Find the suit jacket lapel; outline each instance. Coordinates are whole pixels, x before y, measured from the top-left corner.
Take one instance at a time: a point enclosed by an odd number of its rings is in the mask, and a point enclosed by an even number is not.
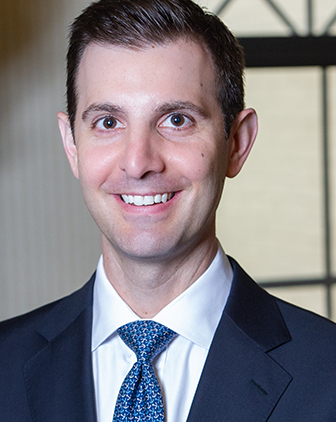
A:
[[[94,394],[91,359],[92,294],[94,276],[84,288],[61,301],[54,307],[37,330],[37,336],[44,337],[47,341],[46,345],[33,356],[24,366],[24,373],[27,393],[33,420],[37,422],[71,422],[75,421],[88,422],[96,421],[94,401]]]
[[[245,272],[232,260],[234,271],[234,280],[228,301],[221,320],[214,337],[202,375],[197,389],[187,422],[203,422],[207,420],[214,422],[236,422],[267,421],[274,408],[291,381],[292,377],[266,353],[271,350],[291,340],[289,333],[274,299],[253,282]]]

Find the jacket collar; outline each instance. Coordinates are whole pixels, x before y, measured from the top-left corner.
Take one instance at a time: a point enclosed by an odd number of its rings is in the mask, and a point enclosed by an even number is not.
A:
[[[244,333],[260,347],[267,352],[278,346],[291,340],[290,334],[274,297],[270,295],[253,281],[244,271],[235,260],[229,258],[234,271],[234,276],[231,290],[228,302],[224,312],[240,330]]]

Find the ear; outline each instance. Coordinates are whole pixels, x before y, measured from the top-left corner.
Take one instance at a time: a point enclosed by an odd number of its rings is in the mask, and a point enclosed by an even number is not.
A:
[[[78,163],[77,148],[73,136],[70,123],[69,118],[67,114],[63,112],[59,112],[57,115],[59,128],[62,139],[65,152],[71,167],[72,171],[76,178],[78,178]]]
[[[242,111],[238,114],[234,121],[230,132],[229,143],[229,151],[226,177],[233,178],[238,174],[242,168],[250,152],[256,137],[258,129],[258,119],[255,110],[250,108]]]

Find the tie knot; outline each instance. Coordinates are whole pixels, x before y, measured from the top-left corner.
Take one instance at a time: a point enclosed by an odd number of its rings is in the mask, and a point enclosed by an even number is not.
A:
[[[176,333],[165,326],[150,320],[134,321],[121,327],[117,331],[120,337],[124,342],[137,356],[137,360],[142,362],[147,361],[152,361],[168,344],[176,335]]]

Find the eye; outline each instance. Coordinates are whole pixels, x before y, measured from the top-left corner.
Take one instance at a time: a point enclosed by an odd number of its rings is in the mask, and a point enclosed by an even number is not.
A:
[[[176,113],[169,115],[160,125],[161,127],[168,128],[184,128],[189,126],[193,123],[191,119],[180,113]]]
[[[179,114],[175,114],[170,117],[170,120],[173,125],[178,127],[183,126],[184,122],[185,124],[185,119],[183,115]]]
[[[122,127],[122,126],[121,122],[112,116],[108,116],[103,118],[102,118],[95,122],[94,125],[96,127],[99,129],[105,130],[109,130],[118,128]]]

